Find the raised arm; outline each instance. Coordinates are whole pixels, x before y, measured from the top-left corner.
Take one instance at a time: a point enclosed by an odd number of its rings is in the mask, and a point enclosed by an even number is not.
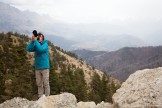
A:
[[[26,50],[29,52],[34,52],[35,50],[34,45],[34,41],[32,41],[27,45]]]
[[[34,40],[35,46],[35,50],[39,52],[44,52],[48,51],[48,44],[46,40],[45,39],[45,43],[42,45],[36,40]]]

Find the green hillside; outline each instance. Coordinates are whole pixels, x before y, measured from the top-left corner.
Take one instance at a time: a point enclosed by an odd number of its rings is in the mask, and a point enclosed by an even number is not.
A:
[[[28,54],[25,49],[27,44],[30,40],[27,36],[16,33],[9,32],[7,33],[0,33],[0,88],[0,103],[4,102],[6,100],[10,99],[14,97],[22,97],[26,98],[30,100],[35,100],[37,96],[37,88],[35,78],[34,70],[33,66],[31,62],[33,57],[32,54]],[[89,78],[91,78],[91,81],[89,85],[86,83],[84,71],[82,68],[78,67],[74,64],[70,64],[67,59],[66,56],[60,55],[59,51],[67,55],[77,59],[77,56],[70,52],[63,51],[62,49],[58,47],[53,45],[53,43],[49,42],[50,50],[50,65],[51,63],[50,70],[50,77],[51,95],[58,94],[64,92],[68,92],[73,93],[76,97],[78,101],[89,101],[91,100],[96,102],[97,103],[103,101],[107,101],[111,102],[112,100],[111,98],[113,94],[119,86],[119,85],[114,82],[108,75],[104,74],[101,76],[94,72],[93,68],[91,72],[93,75]],[[29,60],[28,56],[30,55],[32,56]]]

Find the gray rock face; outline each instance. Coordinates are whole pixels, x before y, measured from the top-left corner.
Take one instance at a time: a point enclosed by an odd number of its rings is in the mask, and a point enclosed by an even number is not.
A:
[[[99,102],[96,106],[95,102],[78,102],[77,104],[77,108],[113,108],[112,104],[106,102],[106,103],[102,101],[100,104]]]
[[[134,74],[130,75],[130,77],[122,84],[121,88],[117,90],[115,94],[113,96],[113,100],[114,106],[118,108],[133,108],[131,107],[139,108],[152,107],[156,107],[161,108],[162,106],[162,67],[154,69],[148,69],[136,71]]]
[[[64,94],[56,95],[52,95],[47,97],[43,95],[41,98],[36,101],[30,101],[26,99],[18,97],[16,98],[14,98],[10,100],[5,101],[4,103],[0,104],[0,108],[75,108],[77,107],[77,103],[76,99],[74,95],[69,93],[62,93]]]
[[[96,105],[94,102],[78,102],[77,104],[77,101],[74,95],[70,93],[62,93],[64,94],[56,95],[52,95],[47,97],[43,95],[41,98],[36,101],[30,101],[26,99],[21,98],[17,97],[19,98],[14,98],[10,100],[5,101],[4,103],[0,104],[0,108],[112,108],[112,105],[110,103],[106,103],[102,102]]]
[[[64,93],[59,95],[49,96],[47,97],[43,95],[40,99],[33,103],[29,105],[23,107],[26,108],[76,108],[77,104],[77,103],[76,99],[74,95],[69,93]]]
[[[95,108],[96,106],[97,105],[93,102],[81,102],[83,101],[77,103],[77,108]]]
[[[102,101],[101,103],[97,104],[96,108],[113,108],[113,105],[109,103],[105,102]]]
[[[5,101],[4,103],[0,104],[0,108],[23,108],[23,106],[30,104],[34,103],[32,102],[34,101],[30,101],[26,99],[18,97],[14,98],[10,100]]]

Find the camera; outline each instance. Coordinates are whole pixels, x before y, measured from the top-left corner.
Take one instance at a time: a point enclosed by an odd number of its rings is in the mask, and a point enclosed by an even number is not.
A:
[[[38,35],[36,30],[32,30],[34,31],[32,32],[35,37],[39,36]]]
[[[39,40],[38,34],[36,30],[32,30],[34,31],[32,32],[35,37],[37,37],[37,40]]]

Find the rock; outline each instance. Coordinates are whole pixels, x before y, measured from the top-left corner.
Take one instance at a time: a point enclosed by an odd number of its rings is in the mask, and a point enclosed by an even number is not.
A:
[[[33,103],[33,101],[30,101],[26,99],[18,97],[16,97],[10,100],[5,101],[4,103],[0,104],[0,108],[21,108],[26,105]]]
[[[10,79],[6,80],[5,81],[5,86],[10,86],[12,84],[12,80]]]
[[[10,79],[6,80],[5,81],[5,88],[4,92],[8,95],[12,95],[13,93],[11,89],[10,89],[12,84],[12,80]]]
[[[2,44],[1,46],[0,44],[0,49],[3,53],[4,51]]]
[[[148,69],[136,71],[134,74],[130,75],[128,79],[122,84],[120,90],[119,88],[113,96],[112,99],[113,99],[114,107],[119,108],[127,108],[136,107],[140,108],[147,107],[162,107],[162,67],[154,69]]]
[[[93,102],[83,102],[81,101],[77,103],[77,108],[95,108],[96,106],[97,105]]]
[[[103,102],[103,100],[101,103],[97,104],[96,108],[113,108],[112,104],[107,102]]]
[[[112,104],[106,102],[106,103],[102,101],[100,104],[99,102],[96,106],[95,102],[81,102],[83,101],[77,103],[77,108],[113,108]]]
[[[14,98],[10,100],[5,101],[4,103],[0,104],[0,108],[12,108],[10,107],[15,108],[112,108],[112,105],[109,103],[102,102],[96,105],[95,102],[82,102],[82,101],[77,103],[77,101],[74,95],[70,93],[61,93],[63,94],[56,95],[52,95],[47,97],[44,95],[36,101],[30,101],[26,99],[18,97],[16,98]]]
[[[4,103],[0,104],[0,108],[77,108],[77,101],[74,95],[69,93],[62,93],[64,94],[56,95],[52,95],[47,97],[44,95],[36,101],[30,101],[26,99],[18,97],[16,98],[14,98],[10,100],[5,101]]]
[[[38,100],[35,102],[29,105],[23,107],[25,108],[76,108],[77,104],[77,103],[76,99],[74,95],[69,93],[62,93],[64,94],[56,95],[52,95],[47,97],[44,95]]]

